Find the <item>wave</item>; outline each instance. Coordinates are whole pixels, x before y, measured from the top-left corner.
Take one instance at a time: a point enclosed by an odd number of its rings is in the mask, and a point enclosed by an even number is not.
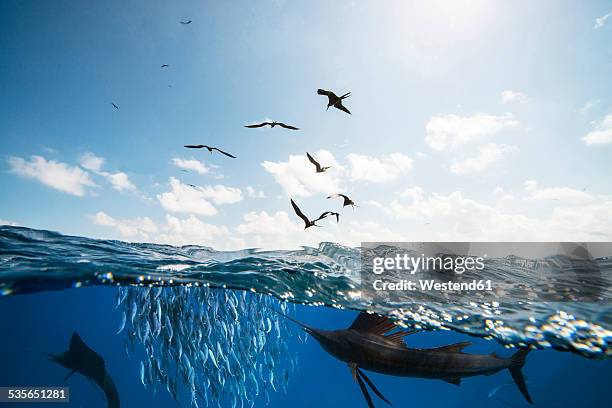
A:
[[[518,300],[449,298],[435,292],[422,296],[400,299],[367,297],[360,289],[361,250],[332,243],[322,243],[316,248],[308,247],[290,251],[264,251],[256,249],[233,251],[217,251],[211,248],[193,245],[180,247],[154,244],[92,239],[21,227],[1,226],[0,231],[0,294],[4,296],[93,285],[119,285],[208,287],[251,291],[295,303],[374,312],[392,317],[404,325],[424,330],[449,329],[497,341],[506,346],[528,346],[574,352],[589,358],[609,358],[612,354],[612,315],[610,311],[612,258],[597,259],[600,273],[596,290],[598,297],[592,301],[571,302],[563,301],[541,301],[550,298],[550,288],[536,285],[528,289],[533,296]],[[521,268],[510,267],[506,258],[487,262],[487,273],[498,281],[524,279],[529,287],[529,277]],[[564,276],[563,287],[581,284],[580,272]]]

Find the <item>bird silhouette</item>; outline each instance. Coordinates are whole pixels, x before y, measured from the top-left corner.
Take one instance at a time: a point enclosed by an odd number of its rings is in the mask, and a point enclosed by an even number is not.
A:
[[[164,64],[160,66],[162,67],[160,68],[166,68],[170,66],[168,64]]]
[[[318,217],[320,218],[314,220],[310,220],[300,209],[295,202],[291,198],[291,204],[297,216],[303,220],[305,225],[304,229],[306,229],[313,226],[320,227],[314,223],[317,221],[321,219],[321,217]]]
[[[339,218],[340,214],[337,212],[327,211],[321,214],[321,215],[316,221],[323,219],[329,216],[335,216],[338,224],[339,222]]]
[[[331,168],[331,166],[327,166],[323,167],[307,152],[306,154],[308,158],[308,159],[316,168],[316,173],[322,173]]]
[[[284,128],[292,130],[299,130],[299,128],[289,125],[285,124],[281,122],[274,121],[272,122],[264,122],[257,124],[246,125],[245,127],[250,128],[259,128],[265,126],[269,126],[272,128],[276,126],[277,125]]]
[[[348,206],[356,207],[357,206],[354,202],[353,200],[352,200],[347,196],[343,194],[338,193],[338,194],[331,195],[326,198],[328,199],[338,197],[344,198],[343,199],[343,207]]]
[[[117,106],[116,104],[111,102],[112,106],[117,110],[119,110],[118,104]]]
[[[215,147],[213,147],[205,145],[186,145],[184,146],[185,148],[198,149],[205,148],[211,153],[215,150],[222,154],[227,156],[231,158],[235,158],[237,157],[233,155]]]
[[[180,24],[187,25],[192,23],[192,20],[183,20],[179,21]]]
[[[352,113],[342,104],[342,100],[350,96],[351,92],[346,93],[339,97],[333,92],[322,89],[318,89],[317,92],[320,95],[324,95],[328,97],[328,102],[327,109],[332,106],[349,114]]]

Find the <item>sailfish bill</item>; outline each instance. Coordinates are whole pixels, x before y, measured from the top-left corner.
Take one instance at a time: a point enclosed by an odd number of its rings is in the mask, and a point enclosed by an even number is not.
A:
[[[363,372],[365,370],[394,376],[437,379],[459,386],[462,378],[484,375],[491,375],[505,369],[509,370],[520,392],[529,404],[533,403],[528,391],[522,371],[530,349],[521,349],[508,358],[499,357],[494,353],[488,355],[468,354],[462,350],[471,345],[469,341],[428,349],[408,348],[403,337],[413,332],[399,329],[393,321],[385,317],[361,312],[349,328],[337,330],[321,330],[302,323],[288,316],[284,316],[300,326],[309,334],[331,355],[349,365],[353,378],[358,384],[369,407],[374,408],[374,404],[368,390],[367,386],[383,401],[390,403]]]

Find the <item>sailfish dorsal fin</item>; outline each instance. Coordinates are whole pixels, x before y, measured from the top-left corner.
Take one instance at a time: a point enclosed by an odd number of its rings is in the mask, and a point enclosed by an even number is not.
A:
[[[383,336],[397,327],[389,318],[380,315],[361,312],[349,328],[360,332],[376,334]]]
[[[364,333],[380,336],[381,340],[389,345],[402,347],[406,347],[406,343],[404,341],[404,336],[416,332],[412,330],[394,330],[399,328],[393,321],[386,317],[375,314],[372,314],[361,312],[349,328],[350,329]]]
[[[471,345],[473,343],[469,342],[459,342],[461,343],[456,343],[445,346],[439,347],[430,350],[435,351],[439,351],[453,353],[451,352],[457,353],[461,353],[463,349]]]

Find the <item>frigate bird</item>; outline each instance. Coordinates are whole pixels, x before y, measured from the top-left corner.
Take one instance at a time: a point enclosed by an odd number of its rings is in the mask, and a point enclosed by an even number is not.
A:
[[[327,199],[336,198],[334,197],[339,197],[343,198],[343,207],[348,206],[357,207],[357,205],[347,196],[343,194],[338,193],[338,194],[331,195],[327,197]]]
[[[301,326],[304,331],[309,334],[332,356],[348,364],[354,380],[358,382],[360,388],[370,408],[375,408],[366,386],[366,383],[378,397],[391,404],[361,370],[365,370],[394,376],[438,379],[459,386],[462,378],[483,375],[491,375],[507,368],[519,390],[528,402],[532,403],[522,372],[529,349],[520,349],[509,358],[502,358],[493,353],[489,355],[466,354],[462,350],[469,346],[471,342],[463,342],[430,349],[409,348],[404,341],[404,336],[411,334],[413,331],[399,329],[392,321],[385,317],[361,312],[349,328],[329,331],[315,328],[284,315],[288,319]]]
[[[333,92],[322,89],[318,89],[317,92],[320,95],[324,95],[328,97],[328,102],[327,109],[332,106],[349,114],[352,113],[342,104],[342,100],[350,96],[351,92],[346,93],[339,97]]]
[[[331,166],[327,166],[323,167],[307,152],[306,154],[308,158],[308,159],[316,168],[316,173],[322,173],[331,168]]]
[[[107,371],[105,363],[102,357],[87,345],[76,332],[73,332],[70,342],[69,349],[65,352],[57,355],[48,353],[42,353],[48,356],[50,360],[72,371],[63,379],[65,381],[76,372],[82,375],[88,379],[102,390],[106,398],[108,408],[120,408],[120,402],[118,392],[114,383]]]
[[[184,19],[186,20],[180,20],[179,23],[182,24],[187,25],[193,22],[191,21],[193,20],[188,20]]]
[[[160,68],[166,68],[170,66],[168,64],[164,64],[160,66],[162,67]]]
[[[335,216],[338,224],[339,222],[339,218],[340,214],[337,212],[327,211],[323,213],[322,213],[318,220],[324,219],[325,218],[329,216]]]
[[[304,229],[314,226],[318,227],[319,226],[315,224],[320,218],[312,220],[309,219],[300,209],[295,202],[291,198],[291,204],[297,216],[303,220],[305,225]]]
[[[117,106],[115,103],[111,102],[112,106],[117,110],[119,110],[118,104]]]
[[[280,122],[275,121],[269,122],[266,122],[268,121],[256,124],[245,125],[245,127],[250,128],[259,128],[265,126],[269,126],[273,128],[277,125],[284,128],[292,130],[299,130],[299,128]]]
[[[221,150],[215,147],[211,147],[206,145],[186,145],[183,147],[194,149],[198,149],[205,148],[211,153],[215,150],[222,154],[227,156],[231,158],[236,158],[236,156]]]

